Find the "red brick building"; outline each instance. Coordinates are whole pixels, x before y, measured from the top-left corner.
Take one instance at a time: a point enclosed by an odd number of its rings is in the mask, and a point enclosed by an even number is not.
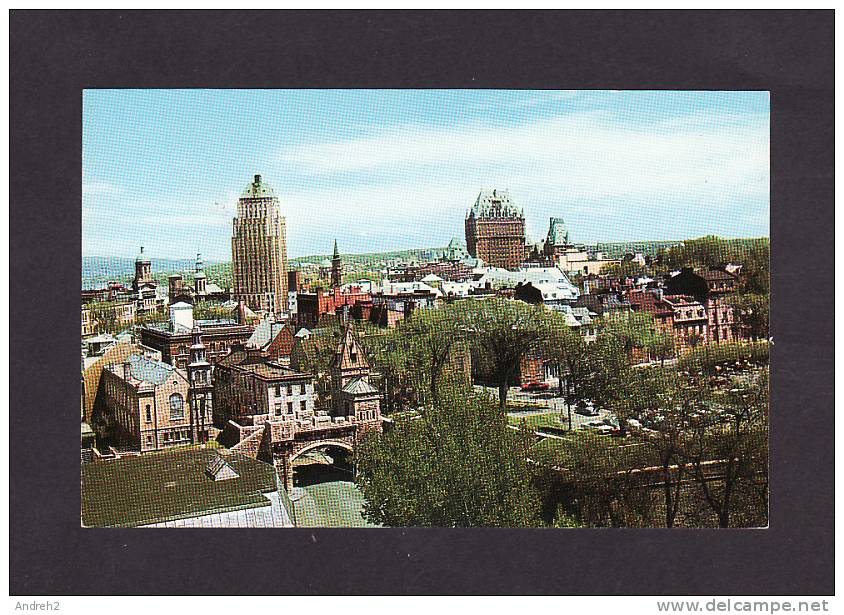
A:
[[[525,242],[525,221],[523,213],[512,204],[508,191],[482,190],[473,206],[468,213],[465,222],[465,231],[467,248],[470,255],[483,261],[486,265],[513,270],[518,269],[526,257]]]

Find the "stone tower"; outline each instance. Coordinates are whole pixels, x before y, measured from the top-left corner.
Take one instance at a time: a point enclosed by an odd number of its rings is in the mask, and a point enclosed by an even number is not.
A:
[[[255,175],[252,181],[243,192],[237,203],[237,214],[233,221],[232,252],[233,300],[242,301],[253,310],[282,314],[287,308],[287,260],[285,219],[280,213],[279,201],[272,188],[262,181],[261,175]]]
[[[206,275],[204,271],[204,263],[200,253],[197,253],[194,280],[194,290],[196,295],[206,295]]]
[[[354,418],[356,426],[362,429],[381,429],[380,392],[370,382],[370,366],[362,348],[352,331],[351,326],[347,324],[330,366],[330,372],[332,387],[333,415]]]
[[[151,274],[151,263],[149,258],[144,252],[144,247],[140,246],[140,251],[135,260],[135,275],[133,281],[133,289],[136,290],[145,284],[153,281]]]
[[[333,255],[331,263],[331,287],[336,288],[342,286],[342,278],[343,266],[341,256],[340,256],[336,239],[335,238]]]
[[[192,344],[190,348],[190,362],[187,367],[189,386],[189,406],[191,410],[191,420],[193,441],[203,443],[207,440],[208,430],[211,425],[213,384],[211,378],[211,365],[207,361],[205,348],[201,338],[201,328],[195,324],[191,330]]]

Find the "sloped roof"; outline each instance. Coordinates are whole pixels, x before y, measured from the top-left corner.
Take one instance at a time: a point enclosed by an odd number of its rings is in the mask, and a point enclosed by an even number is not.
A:
[[[523,217],[523,213],[514,205],[507,190],[489,190],[485,189],[480,191],[475,203],[471,210],[471,214],[476,217],[491,218],[504,218]]]
[[[351,380],[342,388],[342,392],[354,395],[373,394],[378,394],[379,390],[370,384],[367,379],[356,377]]]
[[[260,321],[256,326],[252,334],[245,345],[258,348],[264,348],[271,343],[284,327],[287,323],[281,323],[277,322],[272,318],[268,317]]]
[[[359,368],[370,368],[362,347],[359,343],[350,326],[347,326],[333,358],[331,363],[332,367],[339,367],[340,369]]]
[[[152,360],[140,355],[134,354],[128,357],[129,369],[130,376],[138,381],[159,385],[166,381],[173,373],[177,369],[170,365],[161,361]]]
[[[232,479],[240,477],[232,467],[223,457],[218,455],[212,459],[206,466],[205,471],[206,475],[215,481]]]

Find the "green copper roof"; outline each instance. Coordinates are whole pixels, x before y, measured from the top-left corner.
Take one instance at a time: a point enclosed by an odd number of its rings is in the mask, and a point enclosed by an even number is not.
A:
[[[564,245],[568,244],[568,234],[565,228],[564,221],[562,218],[552,217],[550,219],[547,241],[552,245]]]
[[[246,188],[242,193],[240,198],[246,199],[263,198],[276,198],[276,195],[272,187],[262,181],[261,175],[255,175],[252,182]]]
[[[144,254],[144,249],[141,245],[140,250],[140,251],[136,258],[136,262],[140,262],[149,263],[150,261],[146,254]]]
[[[474,205],[470,211],[470,215],[477,217],[490,218],[519,218],[523,217],[523,212],[517,208],[510,198],[509,191],[505,190],[503,191],[497,190],[482,190],[479,194]]]

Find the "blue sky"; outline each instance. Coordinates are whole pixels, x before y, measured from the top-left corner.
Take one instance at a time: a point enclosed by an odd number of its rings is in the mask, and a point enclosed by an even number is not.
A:
[[[237,197],[257,172],[275,189],[286,217],[289,256],[330,252],[335,236],[342,252],[365,252],[445,245],[452,236],[463,236],[463,218],[481,188],[509,189],[513,200],[525,210],[529,240],[544,238],[550,216],[564,217],[573,241],[582,242],[688,238],[711,234],[733,237],[769,235],[769,95],[765,92],[534,91],[479,90],[85,90],[83,98],[83,256],[133,256],[142,243],[153,258],[189,258],[200,250],[208,260],[229,260],[231,225]]]

